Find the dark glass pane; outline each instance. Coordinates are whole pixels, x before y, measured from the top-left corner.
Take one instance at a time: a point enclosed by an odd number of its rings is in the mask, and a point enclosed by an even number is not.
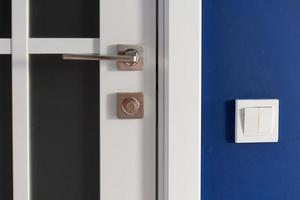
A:
[[[40,0],[30,0],[30,9],[31,37],[59,37],[66,38],[70,37],[72,38],[76,37],[81,38],[89,38],[87,37],[95,38],[99,38],[99,0],[48,0],[44,1]]]
[[[12,200],[12,140],[12,113],[11,82],[11,56],[5,55],[1,55],[0,58],[0,118],[0,199],[7,200]]]
[[[10,38],[11,36],[11,0],[0,0],[0,38]]]
[[[31,69],[31,126],[32,190],[33,200],[99,200],[99,68],[98,62],[74,61],[63,61],[60,55],[33,55],[30,57]]]

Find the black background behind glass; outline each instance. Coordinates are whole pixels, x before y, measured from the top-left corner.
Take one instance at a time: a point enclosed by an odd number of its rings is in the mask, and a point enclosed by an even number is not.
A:
[[[0,55],[0,95],[1,93],[0,100],[0,200],[12,200],[13,196],[12,183],[12,107],[11,100],[12,102],[11,93],[11,56],[7,55]]]
[[[31,55],[30,59],[31,93],[31,152],[32,190],[33,200],[99,200],[99,94],[99,63],[86,61],[63,61],[60,55]]]
[[[30,0],[30,37],[61,38],[99,38],[99,0]]]
[[[10,38],[11,36],[11,0],[0,0],[0,38]]]

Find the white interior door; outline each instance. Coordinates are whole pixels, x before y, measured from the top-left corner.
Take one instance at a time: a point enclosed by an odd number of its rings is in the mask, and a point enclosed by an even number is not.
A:
[[[12,93],[13,200],[92,200],[96,199],[109,200],[156,200],[156,59],[156,1],[142,0],[42,0],[12,0],[11,38],[1,39],[0,54],[11,54]],[[117,44],[139,45],[143,47],[143,70],[118,71],[116,62],[108,61],[62,60],[62,54],[88,54],[117,55]],[[119,119],[117,114],[119,110],[117,93],[143,93],[143,102],[138,99],[143,107],[143,118]]]
[[[100,68],[100,89],[101,93],[100,98],[100,123],[101,171],[100,175],[101,179],[101,199],[106,200],[118,200],[122,199],[139,200],[154,200],[156,197],[155,179],[156,181],[156,166],[155,162],[156,158],[156,136],[155,132],[156,122],[155,106],[156,86],[156,61],[155,57],[156,51],[156,1],[142,0],[100,0],[100,52],[103,54],[110,54],[114,52],[112,46],[116,44],[141,44],[144,48],[144,71],[116,71],[112,63],[102,62]],[[116,92],[144,92],[145,103],[144,118],[135,120],[119,120],[114,117],[116,106]]]

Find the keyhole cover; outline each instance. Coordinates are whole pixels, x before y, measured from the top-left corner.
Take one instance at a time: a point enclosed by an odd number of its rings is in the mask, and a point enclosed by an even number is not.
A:
[[[137,118],[142,118],[143,116],[143,93],[118,93],[118,118],[124,119]]]
[[[133,97],[128,97],[130,98],[125,98],[122,103],[122,110],[125,114],[129,115],[133,115],[137,113],[139,109],[140,105],[140,103],[137,99]]]

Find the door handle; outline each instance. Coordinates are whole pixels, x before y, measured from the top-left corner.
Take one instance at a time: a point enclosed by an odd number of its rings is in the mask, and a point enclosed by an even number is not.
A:
[[[62,58],[64,59],[62,60],[79,60],[98,61],[117,61],[118,69],[121,70],[142,70],[143,66],[143,49],[141,46],[129,45],[117,45],[118,53],[117,55],[106,55],[86,54],[63,54]]]
[[[139,52],[134,49],[127,49],[127,50],[123,52],[122,51],[123,55],[93,55],[75,54],[64,54],[63,57],[64,60],[89,60],[93,61],[108,60],[113,61],[126,62],[130,63],[135,64],[139,62]]]

